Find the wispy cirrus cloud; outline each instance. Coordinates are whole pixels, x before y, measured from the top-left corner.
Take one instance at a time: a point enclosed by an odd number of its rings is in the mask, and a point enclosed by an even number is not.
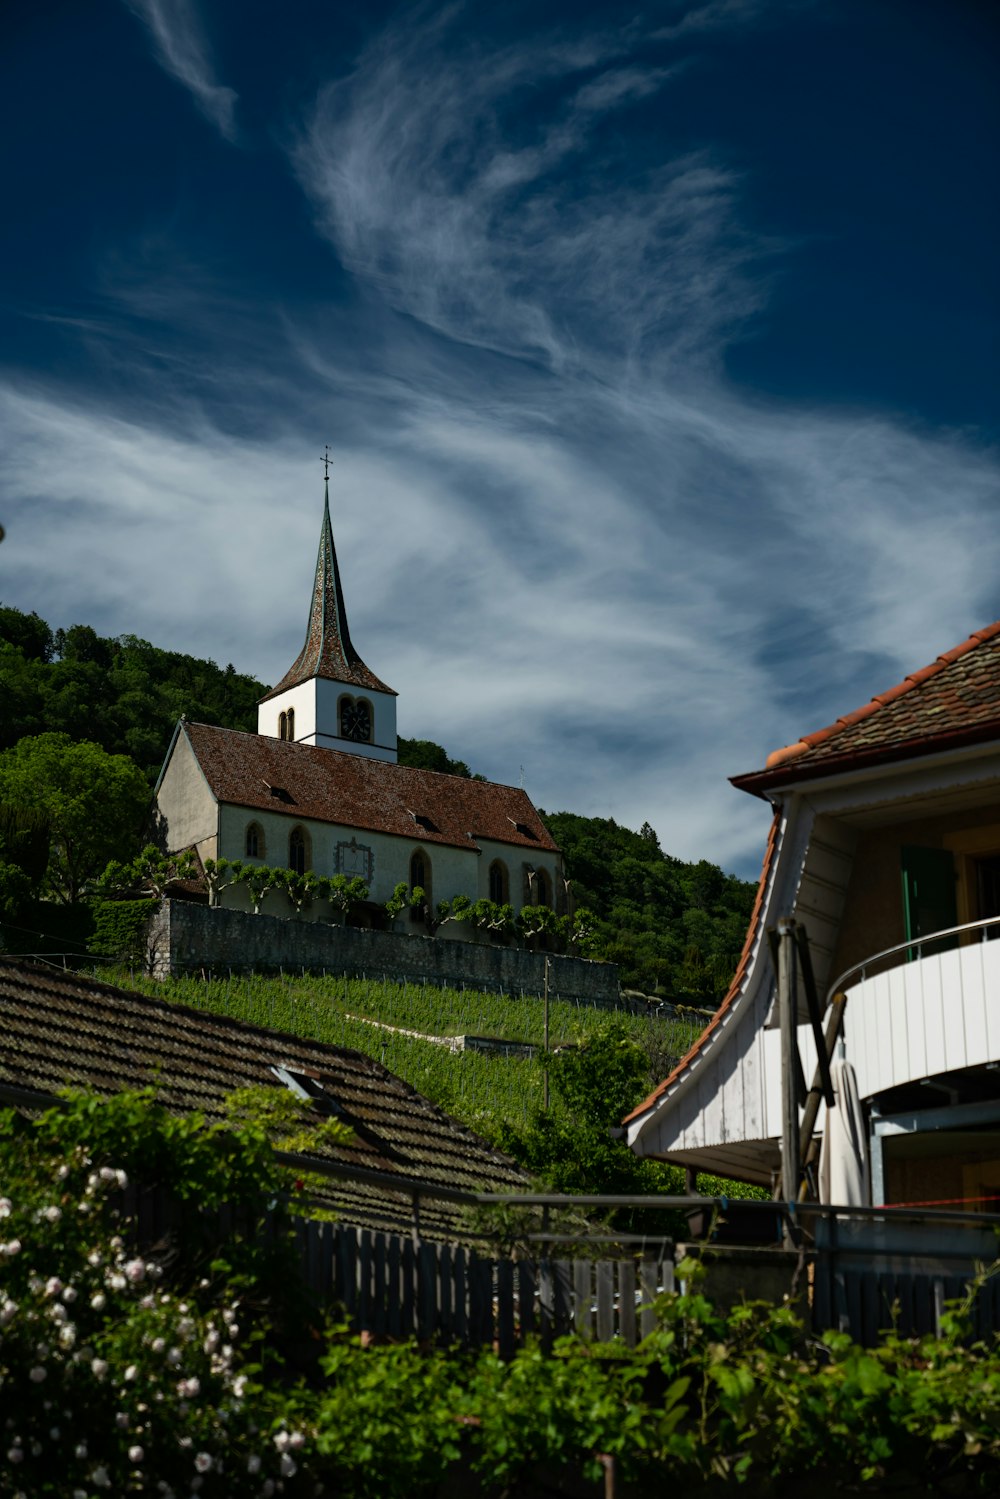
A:
[[[658,356],[703,360],[717,349],[722,330],[752,313],[760,296],[744,269],[751,253],[734,216],[736,177],[702,150],[664,162],[637,162],[598,142],[599,130],[621,112],[663,92],[674,70],[629,59],[627,36],[600,35],[588,41],[536,37],[499,49],[456,40],[446,18],[428,24],[397,27],[371,44],[351,73],[322,89],[294,157],[323,227],[345,265],[396,308],[450,338],[561,368],[588,368],[596,348],[630,358],[655,335]]]
[[[126,5],[145,23],[151,35],[157,56],[163,68],[189,90],[202,114],[215,126],[227,141],[235,141],[237,137],[235,112],[238,95],[234,90],[218,83],[215,79],[209,52],[192,0],[125,0]]]

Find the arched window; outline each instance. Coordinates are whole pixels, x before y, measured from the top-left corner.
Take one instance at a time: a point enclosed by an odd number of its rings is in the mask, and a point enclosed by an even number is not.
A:
[[[552,908],[552,889],[550,877],[544,869],[535,869],[535,904]]]
[[[409,883],[411,891],[419,887],[423,889],[428,903],[431,899],[431,866],[429,858],[422,849],[416,849],[411,857],[409,868]]]
[[[263,831],[259,824],[252,822],[246,828],[244,853],[247,858],[265,858],[265,845]]]
[[[279,716],[279,739],[293,742],[295,738],[295,719],[294,708],[290,708],[286,711],[282,711]]]
[[[303,828],[298,826],[292,830],[289,837],[288,852],[288,866],[294,873],[305,874],[308,861],[307,836]]]
[[[501,860],[495,860],[489,867],[489,899],[498,904],[506,904],[509,899],[508,871]]]

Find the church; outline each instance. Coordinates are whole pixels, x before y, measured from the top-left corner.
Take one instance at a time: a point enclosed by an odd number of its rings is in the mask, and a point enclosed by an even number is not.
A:
[[[424,889],[431,905],[460,895],[521,907],[533,904],[565,909],[565,886],[560,852],[523,789],[400,765],[397,760],[396,693],[367,667],[351,640],[330,516],[328,478],[305,645],[285,676],[259,703],[256,735],[182,720],[176,728],[154,793],[168,852],[194,848],[202,860],[223,858],[331,876],[360,877],[367,885],[372,916],[401,882]],[[238,884],[221,892],[221,904],[250,910],[248,891]],[[286,895],[275,895],[267,904],[269,914],[292,913]],[[474,931],[461,923],[448,925],[449,937],[475,937]]]

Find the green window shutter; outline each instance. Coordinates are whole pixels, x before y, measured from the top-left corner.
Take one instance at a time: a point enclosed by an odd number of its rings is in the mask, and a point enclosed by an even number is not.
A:
[[[915,939],[957,925],[957,916],[954,857],[949,850],[905,845],[901,851],[903,901],[906,939]],[[958,945],[955,936],[922,948],[923,954],[946,951]],[[907,955],[911,961],[919,955],[915,948]]]

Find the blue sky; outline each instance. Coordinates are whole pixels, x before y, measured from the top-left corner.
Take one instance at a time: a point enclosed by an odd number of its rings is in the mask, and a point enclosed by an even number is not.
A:
[[[132,633],[276,681],[301,646],[322,503],[322,449],[330,443],[333,518],[354,640],[370,667],[398,690],[400,733],[435,739],[492,779],[524,783],[538,805],[654,825],[666,850],[755,873],[768,811],[726,784],[777,747],[829,722],[1000,615],[996,379],[1000,11],[987,0],[673,0],[647,4],[342,4],[312,0],[6,0],[0,54],[6,231],[0,305],[0,598],[51,621]]]

